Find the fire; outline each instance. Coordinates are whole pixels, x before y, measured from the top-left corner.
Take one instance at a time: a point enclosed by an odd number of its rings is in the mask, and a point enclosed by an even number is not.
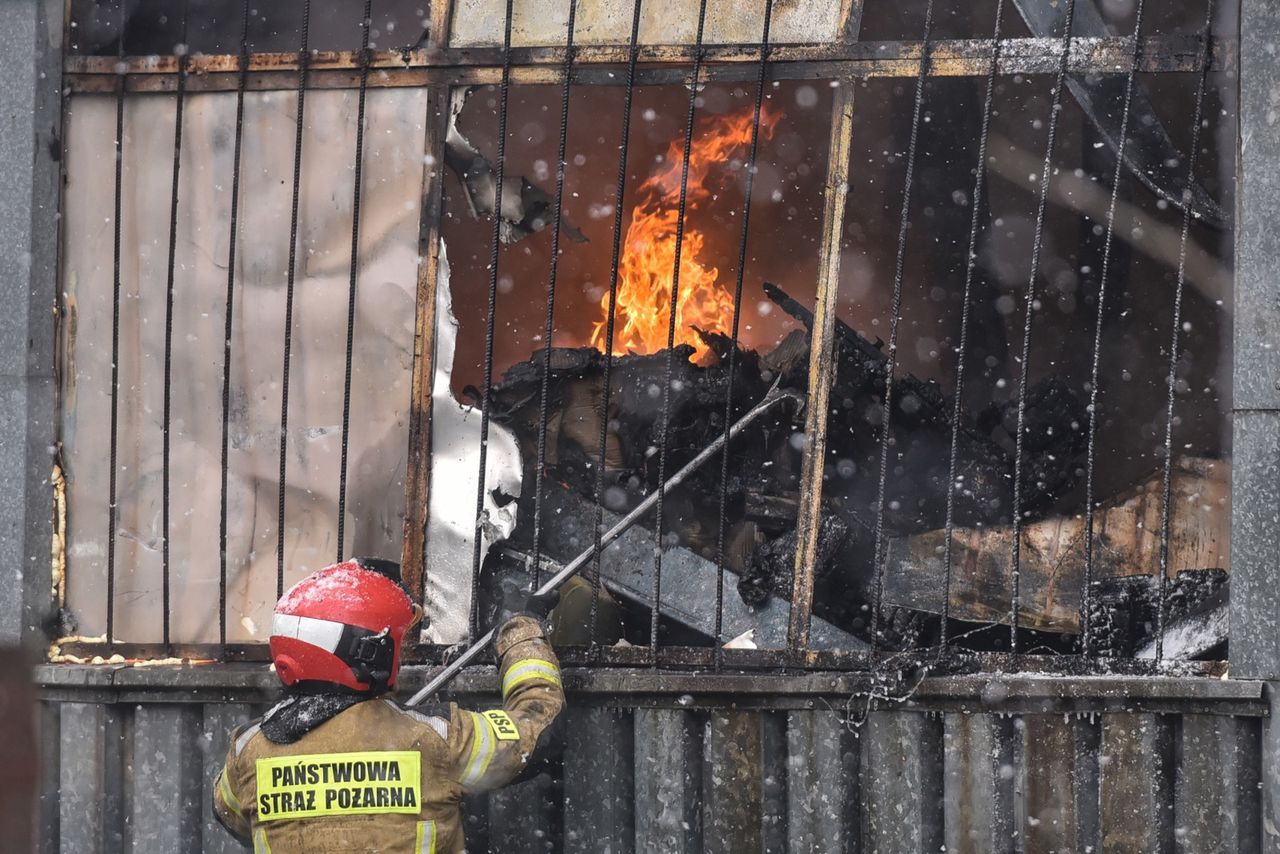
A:
[[[653,353],[667,348],[684,143],[683,137],[671,142],[661,168],[641,184],[628,227],[619,264],[614,345],[614,355]],[[688,222],[688,213],[712,201],[717,186],[712,172],[733,157],[746,152],[750,147],[754,109],[741,114],[719,117],[705,123],[695,135],[690,150],[686,198],[686,219],[680,254],[679,293],[676,306],[675,345],[691,344],[698,359],[709,350],[692,327],[729,334],[732,327],[733,293],[719,282],[719,270],[700,261],[707,235]],[[601,300],[601,318],[593,326],[592,345],[603,350],[610,298],[607,292]],[[760,119],[760,136],[770,137],[781,115],[762,108]]]

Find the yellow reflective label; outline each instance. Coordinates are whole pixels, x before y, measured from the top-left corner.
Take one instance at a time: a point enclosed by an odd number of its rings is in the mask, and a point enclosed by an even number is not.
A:
[[[499,741],[519,740],[520,734],[514,722],[506,712],[501,710],[491,710],[483,712],[484,717],[489,721],[496,736]]]
[[[421,757],[417,751],[377,751],[330,754],[316,754],[258,759],[256,763],[257,798],[257,820],[262,822],[342,815],[398,813],[418,814],[421,803]]]

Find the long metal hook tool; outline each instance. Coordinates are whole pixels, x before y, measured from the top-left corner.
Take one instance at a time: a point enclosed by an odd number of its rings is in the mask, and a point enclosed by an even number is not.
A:
[[[664,483],[664,492],[674,489],[715,455],[722,447],[763,414],[781,401],[793,400],[803,404],[803,395],[796,391],[779,389],[777,381],[762,400],[733,425],[727,435],[722,434]],[[536,596],[556,590],[590,561],[597,549],[603,550],[629,529],[656,504],[660,490],[655,490],[602,536],[598,544],[593,544],[571,561],[534,592]],[[491,629],[469,647],[456,659],[446,666],[407,702],[408,707],[418,705],[438,691],[458,673],[490,646],[496,630]]]

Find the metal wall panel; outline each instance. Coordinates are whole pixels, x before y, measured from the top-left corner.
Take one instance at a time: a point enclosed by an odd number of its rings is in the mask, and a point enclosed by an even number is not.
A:
[[[831,702],[783,711],[734,709],[728,700],[699,700],[689,707],[627,707],[621,694],[611,707],[570,702],[564,752],[524,783],[464,802],[468,850],[474,852],[800,852],[955,852],[1162,851],[1257,852],[1264,848],[1260,788],[1265,717],[1223,699],[1220,713],[1203,697],[1180,712],[1013,713],[937,703],[876,710],[862,724]],[[241,851],[213,820],[207,803],[233,727],[264,711],[258,703],[177,701],[179,692],[156,691],[152,700],[131,691],[128,702],[76,702],[65,692],[43,703],[40,728],[45,769],[39,851]],[[636,696],[634,706],[653,706],[654,699]]]

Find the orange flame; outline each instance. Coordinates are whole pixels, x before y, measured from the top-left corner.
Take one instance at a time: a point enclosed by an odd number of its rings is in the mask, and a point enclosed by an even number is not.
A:
[[[671,141],[662,167],[639,186],[639,200],[633,209],[619,265],[614,346],[614,355],[653,353],[667,348],[684,143],[683,138]],[[754,109],[743,114],[715,118],[695,134],[690,150],[686,197],[686,219],[680,254],[679,291],[676,308],[675,345],[691,344],[698,360],[709,349],[692,327],[730,334],[734,307],[732,293],[719,282],[719,270],[699,261],[706,241],[705,233],[689,224],[687,214],[713,200],[716,186],[711,170],[748,149],[751,141]],[[601,300],[601,319],[593,324],[592,346],[604,349],[610,298],[607,292]],[[761,137],[770,137],[781,115],[761,108],[760,129]]]

